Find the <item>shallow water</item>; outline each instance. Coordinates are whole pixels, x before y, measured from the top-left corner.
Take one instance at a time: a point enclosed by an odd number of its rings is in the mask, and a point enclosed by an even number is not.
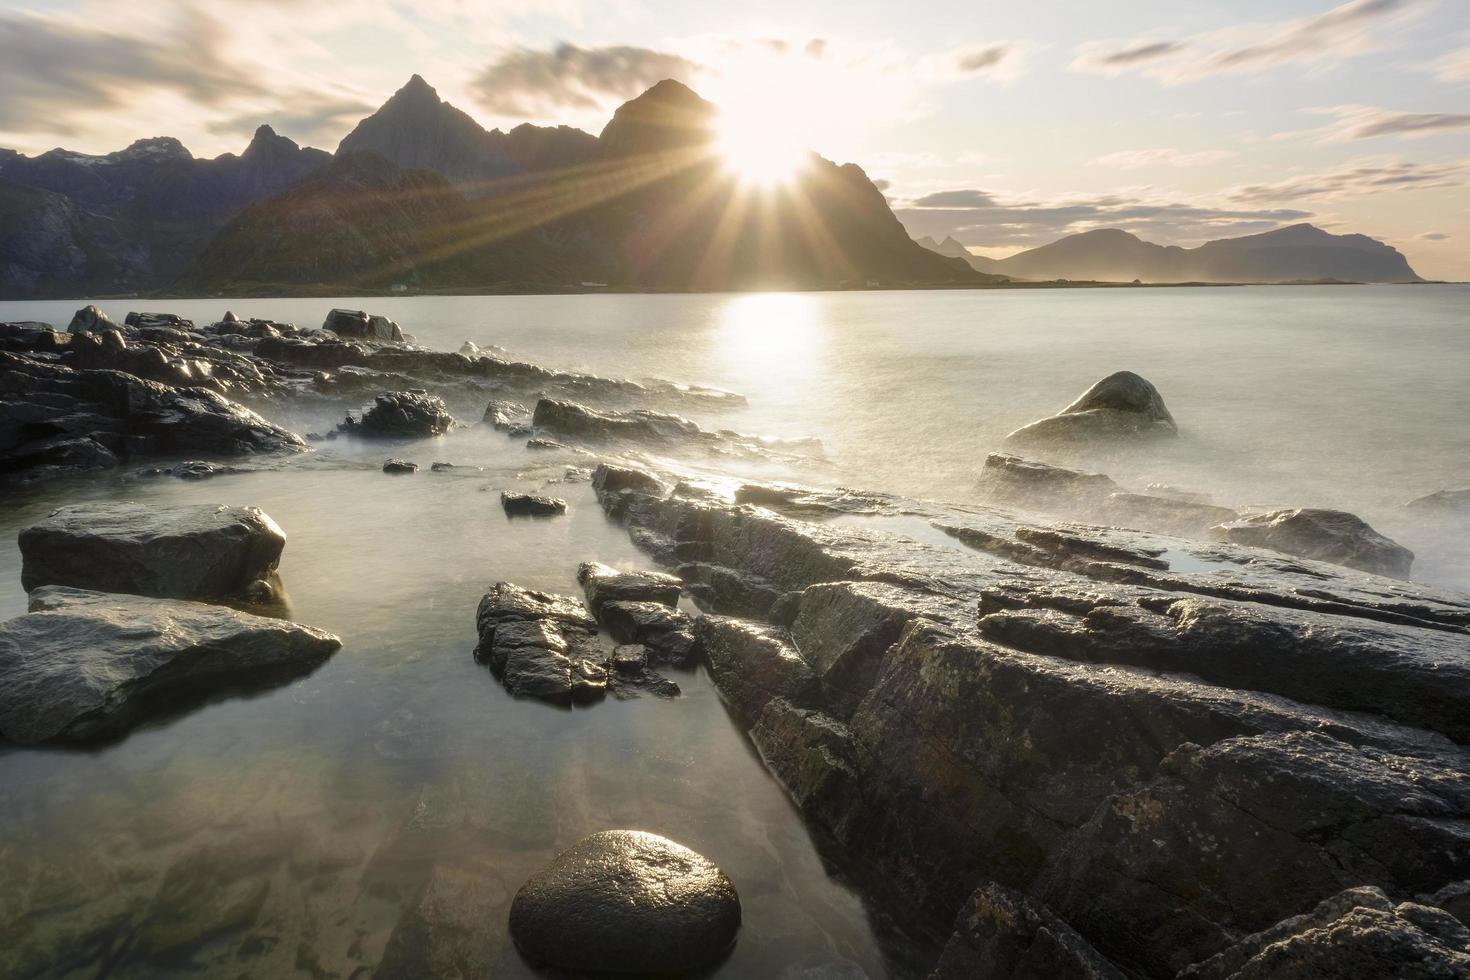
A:
[[[294,618],[341,634],[345,648],[312,676],[263,694],[206,705],[92,752],[0,751],[0,948],[44,976],[369,976],[399,916],[431,874],[478,882],[486,932],[499,944],[498,976],[533,976],[504,937],[504,909],[519,883],[560,849],[594,830],[629,826],[665,834],[708,855],[728,871],[744,899],[745,925],[733,954],[715,973],[727,977],[883,977],[909,974],[911,947],[871,913],[813,839],[699,673],[674,673],[685,695],[669,702],[646,698],[569,711],[511,699],[473,658],[475,602],[494,580],[576,594],[575,566],[584,559],[647,567],[622,530],[604,519],[585,482],[556,482],[578,458],[533,454],[497,433],[472,428],[408,447],[332,442],[279,468],[194,482],[116,474],[7,492],[0,516],[3,541],[58,504],[88,499],[258,504],[289,534],[281,575]],[[972,501],[975,470],[1008,430],[1061,408],[1100,376],[1126,367],[1157,383],[1186,436],[1163,455],[1113,460],[1107,470],[1121,482],[1169,484],[1209,492],[1221,503],[1335,506],[1355,511],[1421,553],[1415,578],[1470,589],[1465,529],[1425,528],[1405,519],[1402,501],[1441,488],[1470,485],[1470,287],[1428,286],[664,296],[480,297],[102,302],[115,319],[140,306],[211,321],[226,310],[315,326],[334,304],[387,313],[426,345],[455,350],[467,338],[555,367],[712,385],[746,394],[748,408],[705,413],[702,422],[768,436],[821,438],[829,460],[808,465],[699,460],[715,469]],[[545,488],[573,503],[567,518],[507,521],[497,491]],[[0,619],[25,611],[14,544],[0,551]],[[37,319],[64,326],[81,302],[0,304],[0,320]],[[264,412],[299,431],[330,428],[336,407]],[[388,454],[417,460],[419,475],[388,478],[379,467]],[[467,465],[448,474],[427,471],[434,459]],[[916,518],[910,532],[948,540]]]

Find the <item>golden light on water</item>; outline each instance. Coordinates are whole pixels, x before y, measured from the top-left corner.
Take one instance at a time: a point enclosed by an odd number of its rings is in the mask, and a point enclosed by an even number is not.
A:
[[[821,305],[813,296],[796,293],[754,293],[731,298],[721,310],[716,340],[721,358],[739,362],[753,374],[785,378],[807,371],[812,357],[819,352],[822,341]]]

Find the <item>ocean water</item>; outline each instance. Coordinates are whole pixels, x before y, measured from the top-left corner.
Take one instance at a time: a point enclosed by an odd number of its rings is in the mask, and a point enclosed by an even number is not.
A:
[[[729,872],[744,900],[745,928],[716,977],[902,977],[914,974],[927,951],[866,901],[855,869],[811,833],[730,719],[703,671],[671,672],[685,696],[671,701],[644,698],[566,711],[511,699],[473,658],[475,602],[494,580],[576,594],[575,565],[587,559],[647,567],[622,530],[604,519],[585,482],[563,480],[575,457],[533,454],[488,428],[469,427],[432,441],[389,447],[338,440],[279,468],[194,483],[116,473],[5,491],[0,520],[0,619],[25,611],[15,533],[59,504],[96,499],[257,504],[289,534],[281,575],[294,618],[341,634],[344,649],[310,677],[246,698],[229,698],[160,720],[116,743],[84,750],[0,750],[0,976],[371,976],[398,919],[429,881],[475,884],[466,908],[501,976],[536,976],[505,937],[504,914],[518,884],[560,850],[595,830],[629,826],[665,834],[708,855]],[[557,368],[709,385],[745,394],[746,407],[693,413],[701,424],[775,437],[821,439],[825,459],[697,460],[733,473],[971,501],[977,469],[1008,431],[1061,408],[1107,372],[1132,369],[1156,383],[1184,433],[1177,446],[1096,462],[1122,484],[1165,483],[1207,493],[1224,504],[1342,507],[1417,550],[1416,579],[1470,589],[1465,527],[1419,525],[1401,507],[1407,499],[1470,481],[1470,286],[1423,286],[536,297],[428,297],[101,302],[117,320],[140,306],[211,322],[226,311],[316,326],[333,305],[388,314],[426,345],[453,350],[466,340]],[[572,502],[565,519],[506,520],[497,491],[544,488]],[[80,301],[0,304],[0,319],[67,323]],[[341,408],[262,406],[263,413],[300,431],[328,429]],[[418,460],[424,472],[392,479],[379,470],[388,453]],[[428,473],[434,459],[462,464],[452,473]]]

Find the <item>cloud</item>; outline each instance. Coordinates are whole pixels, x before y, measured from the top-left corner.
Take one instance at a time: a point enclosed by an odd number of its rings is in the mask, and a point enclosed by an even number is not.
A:
[[[329,149],[357,122],[374,111],[377,106],[363,99],[301,93],[268,108],[254,109],[226,118],[216,119],[205,123],[205,129],[212,134],[223,135],[247,133],[263,122],[267,122],[280,133],[307,145],[314,145]]]
[[[1470,182],[1470,160],[1421,164],[1392,159],[1370,158],[1353,161],[1337,169],[1317,173],[1297,175],[1274,183],[1239,186],[1227,191],[1227,199],[1244,204],[1257,204],[1320,198],[1356,197],[1396,190],[1416,190],[1458,187]]]
[[[1431,242],[1439,242],[1448,240],[1452,237],[1448,234],[1439,232],[1426,232],[1415,236],[1416,240]]]
[[[563,42],[548,50],[518,48],[505,54],[486,67],[475,79],[471,90],[481,107],[496,115],[521,117],[536,116],[550,109],[590,110],[630,99],[666,77],[692,83],[707,69],[677,54],[626,45],[586,48]]]
[[[1442,81],[1450,82],[1470,80],[1470,46],[1450,52],[1435,62],[1434,68],[1436,77]]]
[[[899,205],[896,213],[912,236],[954,234],[963,244],[986,248],[1028,247],[1045,244],[1063,236],[1101,228],[1121,227],[1150,240],[1172,243],[1188,243],[1267,230],[1310,217],[1312,212],[1293,208],[1250,209],[1208,206],[1178,201],[1156,201],[1123,193],[1090,197],[1003,201],[998,194],[978,189],[962,189],[933,193]]]
[[[1381,137],[1421,138],[1455,130],[1470,128],[1470,113],[1405,112],[1360,105],[1341,105],[1307,110],[1318,114],[1335,116],[1337,120],[1325,126],[1307,130],[1275,134],[1272,138],[1278,140],[1305,138],[1321,145]]]
[[[1193,35],[1179,40],[1136,39],[1128,42],[1092,43],[1079,47],[1071,68],[1085,72],[1117,75],[1131,70],[1171,84],[1194,81],[1215,75],[1260,73],[1289,64],[1323,68],[1379,49],[1387,28],[1427,6],[1429,0],[1351,0],[1318,15],[1282,21],[1246,24]]]
[[[1187,152],[1169,148],[1154,148],[1110,153],[1095,159],[1094,164],[1126,170],[1139,169],[1150,166],[1189,167],[1203,166],[1229,159],[1239,155],[1233,150],[1210,150]]]
[[[924,73],[940,80],[956,80],[978,77],[993,81],[1008,83],[1024,75],[1028,44],[1018,41],[1001,41],[984,44],[967,45],[924,59],[920,66]]]
[[[124,34],[91,27],[77,19],[24,13],[0,19],[0,130],[26,130],[42,119],[53,134],[75,134],[81,130],[81,116],[127,107],[135,97],[152,92],[165,92],[203,106],[216,107],[232,99],[262,95],[267,89],[251,72],[238,70],[223,54],[224,30],[219,23],[198,12],[182,15],[167,32],[151,37]]]

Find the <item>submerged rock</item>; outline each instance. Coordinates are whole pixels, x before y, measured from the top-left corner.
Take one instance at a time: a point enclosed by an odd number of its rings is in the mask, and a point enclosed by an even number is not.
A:
[[[508,516],[553,516],[566,513],[568,505],[565,500],[542,495],[527,494],[508,491],[502,491],[501,496],[502,507]]]
[[[1447,517],[1470,518],[1470,488],[1441,490],[1409,501],[1405,506],[1411,513],[1431,517]]]
[[[378,438],[426,438],[442,435],[455,425],[455,420],[448,411],[443,400],[422,390],[411,390],[378,395],[373,404],[363,411],[360,418],[354,419],[350,414],[339,430],[359,435]]]
[[[1123,370],[1104,378],[1059,413],[1015,430],[1006,437],[1005,444],[1016,446],[1066,446],[1145,441],[1178,436],[1177,426],[1156,388],[1143,377]]]
[[[138,471],[137,475],[146,477],[169,476],[186,480],[201,480],[223,475],[237,474],[244,471],[236,467],[200,460],[189,460],[167,467],[155,467]]]
[[[396,458],[390,458],[383,463],[382,472],[392,475],[408,475],[417,473],[419,468],[416,463]]]
[[[39,523],[21,531],[22,583],[28,592],[49,584],[168,598],[217,599],[241,595],[250,584],[271,574],[278,565],[287,537],[277,524],[258,508],[199,505],[156,506],[127,503],[100,503],[63,506]]]
[[[1097,473],[1088,473],[1001,453],[992,453],[987,457],[980,474],[979,487],[987,501],[997,504],[1042,510],[1071,509],[1092,505],[1120,489],[1108,476]]]
[[[401,342],[405,339],[398,324],[384,316],[372,315],[360,310],[333,309],[328,314],[321,329],[332,331],[340,337],[350,339],[361,339],[385,342]]]
[[[668,839],[640,831],[615,830],[597,833],[573,845],[525,883],[512,902],[509,922],[511,933],[521,951],[536,962],[565,969],[615,973],[666,974],[694,970],[714,964],[733,944],[741,922],[740,900],[730,879],[708,859]]]
[[[1379,533],[1358,517],[1347,512],[1319,509],[1278,510],[1217,525],[1211,532],[1220,540],[1269,549],[1398,578],[1408,578],[1414,558],[1413,552]]]
[[[0,624],[0,738],[19,743],[86,740],[119,733],[153,712],[170,711],[233,685],[271,683],[312,669],[342,645],[336,637],[318,629],[205,604],[48,586],[31,593],[30,613]]]

